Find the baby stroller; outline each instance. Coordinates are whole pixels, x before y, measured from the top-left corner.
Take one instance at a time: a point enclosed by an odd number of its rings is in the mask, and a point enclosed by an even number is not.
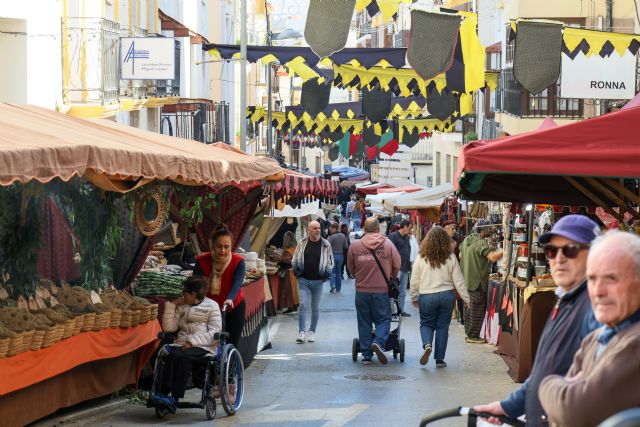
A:
[[[405,340],[400,338],[402,319],[401,312],[397,298],[390,298],[391,306],[391,330],[385,344],[384,352],[393,351],[393,359],[397,359],[398,355],[400,356],[400,362],[404,362],[405,356]],[[361,353],[359,338],[353,338],[352,349],[352,359],[355,363],[358,358],[358,354]],[[375,330],[371,332],[375,338]],[[394,324],[397,324],[394,330]]]
[[[176,408],[196,408],[205,409],[206,418],[211,421],[216,415],[216,392],[219,392],[221,403],[227,415],[232,416],[241,407],[244,395],[244,365],[239,351],[231,344],[226,343],[229,336],[229,332],[218,332],[213,337],[220,342],[215,354],[209,353],[193,364],[192,379],[193,386],[202,390],[200,401],[196,402],[186,402],[180,401],[175,404]],[[174,348],[172,344],[176,335],[162,332],[158,336],[161,342],[154,368],[154,375],[146,406],[155,408],[155,413],[158,418],[162,418],[175,410],[157,395],[157,390],[162,383],[162,377],[167,357],[171,351],[181,351]],[[224,331],[226,306],[222,309],[222,323]]]
[[[493,417],[497,418],[504,423],[516,427],[525,427],[525,422],[505,416],[498,416],[488,413],[476,412],[474,409],[466,407],[458,407],[454,408],[433,413],[424,417],[420,423],[420,427],[424,427],[431,423],[442,419],[459,416],[468,416],[468,426],[476,426],[477,418],[488,418]]]

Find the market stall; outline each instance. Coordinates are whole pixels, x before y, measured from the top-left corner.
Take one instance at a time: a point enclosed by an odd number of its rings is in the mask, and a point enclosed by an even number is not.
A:
[[[147,132],[108,121],[79,119],[37,107],[0,104],[0,188],[2,227],[0,237],[2,278],[0,288],[0,411],[12,425],[21,425],[37,419],[62,407],[114,392],[137,381],[141,368],[157,344],[159,306],[144,298],[114,289],[113,284],[125,286],[136,276],[153,244],[153,239],[165,222],[172,193],[185,203],[179,216],[199,226],[209,201],[203,202],[194,185],[225,192],[226,184],[280,180],[283,176],[277,163],[269,159],[257,159],[190,141]],[[247,283],[248,314],[253,317],[264,305],[264,287],[259,279]],[[128,242],[128,232],[122,222],[123,216],[137,228],[136,247],[127,255],[118,248]],[[116,274],[119,267],[107,261],[117,255],[124,274]],[[221,197],[219,211],[232,209]]]
[[[539,234],[550,227],[556,217],[569,212],[578,212],[595,218],[596,206],[614,218],[621,228],[628,228],[630,220],[638,219],[640,164],[640,156],[635,139],[631,137],[640,117],[640,107],[632,107],[557,128],[549,124],[531,132],[490,141],[479,141],[469,144],[463,148],[455,183],[459,196],[469,200],[490,200],[516,203],[506,205],[502,223],[505,254],[501,276],[495,278],[501,295],[498,312],[501,326],[499,349],[510,368],[510,373],[515,380],[522,380],[528,376],[537,343],[553,301],[555,285],[544,273],[545,268],[543,252],[535,243]],[[554,205],[532,205],[549,202]]]

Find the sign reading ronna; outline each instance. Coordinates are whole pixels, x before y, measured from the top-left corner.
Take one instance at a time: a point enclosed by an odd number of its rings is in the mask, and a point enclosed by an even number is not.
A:
[[[175,72],[174,38],[154,37],[128,37],[120,39],[120,57],[121,79],[126,80],[173,80]]]
[[[631,99],[635,94],[636,64],[636,57],[627,51],[622,57],[615,51],[608,57],[603,58],[597,55],[586,56],[580,52],[573,61],[566,55],[562,54],[562,69],[560,83],[560,97],[565,98],[611,99]]]

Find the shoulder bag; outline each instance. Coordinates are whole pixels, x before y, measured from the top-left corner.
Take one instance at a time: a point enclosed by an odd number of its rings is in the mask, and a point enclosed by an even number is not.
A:
[[[374,250],[370,250],[383,276],[388,287],[388,292],[389,298],[398,299],[400,292],[400,282],[398,278],[394,277],[388,278]]]

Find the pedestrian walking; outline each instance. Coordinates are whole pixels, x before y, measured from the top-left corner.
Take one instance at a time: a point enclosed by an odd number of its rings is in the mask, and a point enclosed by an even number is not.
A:
[[[466,308],[464,313],[465,323],[466,343],[484,343],[485,339],[479,338],[486,311],[489,271],[490,273],[490,264],[495,262],[502,257],[502,251],[491,251],[486,240],[495,231],[493,227],[488,227],[490,221],[479,219],[475,225],[471,234],[465,238],[460,247],[460,260],[462,270],[470,297],[470,305]]]
[[[579,215],[568,215],[556,222],[551,231],[540,236],[539,242],[543,244],[544,250],[549,262],[552,278],[558,287],[556,291],[556,303],[546,323],[539,341],[530,376],[522,386],[508,396],[505,400],[474,407],[476,411],[518,418],[525,413],[527,425],[536,426],[547,424],[547,418],[539,399],[539,389],[541,381],[548,375],[564,375],[568,370],[583,338],[599,326],[594,318],[587,290],[587,259],[590,245],[599,230],[597,224],[585,216]],[[488,421],[495,424],[500,424],[499,419],[489,417]]]
[[[319,316],[319,308],[322,292],[322,284],[330,277],[334,264],[331,244],[320,236],[321,230],[319,221],[311,221],[308,226],[308,236],[301,240],[296,249],[292,262],[294,273],[298,280],[298,289],[300,302],[298,310],[299,331],[296,338],[297,343],[316,342],[316,333]],[[306,333],[306,316],[309,309],[311,310],[311,319],[309,328]]]
[[[344,261],[342,267],[342,277],[344,280],[344,274],[346,269],[347,276],[349,279],[353,279],[353,277],[349,271],[346,267],[346,262],[348,251],[348,247],[350,246],[351,242],[350,237],[350,233],[348,224],[341,224],[341,233],[345,235],[347,243],[347,249],[343,253],[344,257]]]
[[[411,242],[410,233],[412,225],[411,220],[403,219],[400,224],[400,228],[391,234],[389,238],[399,252],[401,259],[401,267],[398,276],[400,283],[400,292],[398,300],[399,308],[403,317],[410,317],[411,315],[403,310],[406,297],[406,292],[408,285],[408,280],[411,269]]]
[[[436,367],[446,367],[445,357],[449,333],[449,328],[456,299],[454,289],[456,289],[467,305],[470,300],[459,264],[455,256],[450,250],[451,238],[443,228],[436,226],[431,229],[421,243],[419,256],[414,264],[411,276],[410,291],[410,296],[413,306],[419,309],[420,319],[420,328],[423,350],[420,360],[421,366],[426,364],[432,351],[432,346],[435,334],[435,351],[434,355]]]
[[[353,231],[356,232],[360,231],[362,222],[362,217],[363,213],[364,205],[361,199],[358,199],[355,203],[353,209],[352,215],[353,227]]]
[[[330,293],[340,293],[342,281],[342,269],[344,262],[344,253],[348,248],[346,237],[339,230],[339,226],[337,223],[333,223],[329,228],[329,235],[328,240],[331,245],[334,260],[334,264],[330,280]]]
[[[363,355],[363,364],[370,364],[374,352],[381,364],[387,364],[387,359],[384,353],[386,341],[389,335],[391,320],[391,306],[389,296],[389,289],[385,279],[396,276],[400,268],[400,255],[391,241],[380,233],[380,227],[377,219],[372,217],[366,220],[364,226],[364,235],[352,243],[349,249],[347,259],[347,267],[355,277],[356,294],[355,301],[357,316],[360,347]],[[375,337],[372,341],[372,325],[375,325]]]

